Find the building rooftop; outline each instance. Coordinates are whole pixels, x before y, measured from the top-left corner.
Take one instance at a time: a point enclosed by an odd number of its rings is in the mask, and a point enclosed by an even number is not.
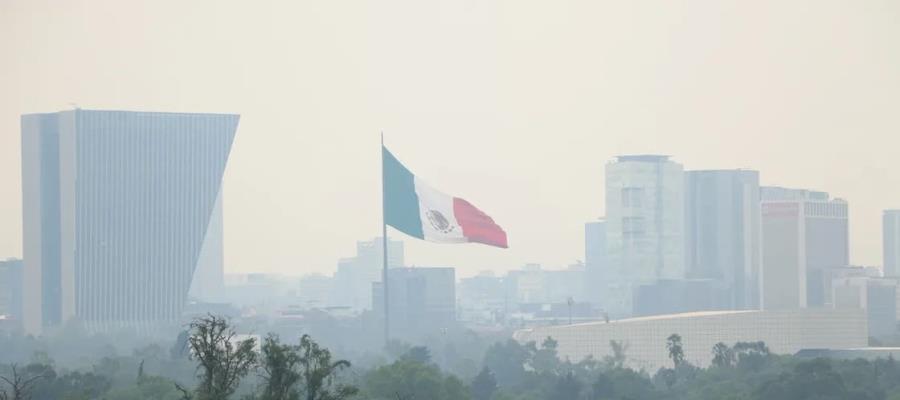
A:
[[[639,155],[622,155],[616,157],[618,162],[650,162],[655,163],[664,162],[669,160],[670,156],[666,155],[661,155],[641,154]]]

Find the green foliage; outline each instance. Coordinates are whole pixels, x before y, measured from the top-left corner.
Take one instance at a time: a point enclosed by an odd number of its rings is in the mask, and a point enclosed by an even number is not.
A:
[[[321,347],[308,335],[303,335],[298,348],[300,369],[303,381],[306,400],[340,400],[347,399],[358,393],[357,387],[335,383],[335,378],[340,371],[350,367],[351,363],[345,360],[332,361],[331,352],[326,348]]]
[[[489,368],[484,367],[478,375],[473,379],[471,386],[472,396],[473,400],[489,400],[498,389],[497,382],[493,374]]]
[[[302,378],[296,367],[300,364],[300,356],[293,346],[280,343],[278,336],[270,333],[264,340],[261,349],[262,353],[261,362],[262,378],[264,382],[264,388],[260,400],[298,400],[301,395],[297,386]]]
[[[667,339],[666,347],[667,347],[669,354],[669,358],[673,361],[673,365],[677,368],[677,367],[685,362],[684,353],[682,343],[682,339],[680,335],[676,334],[671,334]]]
[[[234,340],[237,334],[229,325],[228,321],[221,317],[210,315],[194,320],[190,325],[190,335],[188,339],[189,348],[191,353],[190,357],[198,361],[197,374],[199,384],[191,395],[185,392],[185,397],[190,397],[199,400],[224,400],[229,398],[237,389],[241,379],[246,376],[255,365],[257,358],[257,354],[254,350],[256,342],[253,338],[240,341]]]
[[[407,359],[401,359],[391,364],[380,367],[368,373],[365,378],[364,395],[368,398],[380,400],[409,400],[418,399],[441,400],[462,400],[469,399],[469,390],[459,379],[451,375],[444,375],[436,366],[423,364]]]

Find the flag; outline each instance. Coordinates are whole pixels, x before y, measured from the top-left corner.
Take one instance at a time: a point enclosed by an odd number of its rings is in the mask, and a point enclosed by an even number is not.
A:
[[[385,223],[404,233],[417,238],[439,243],[480,243],[496,247],[507,248],[507,237],[505,232],[487,215],[466,200],[448,195],[432,188],[419,178],[415,176],[390,153],[387,148],[383,147],[383,179]]]

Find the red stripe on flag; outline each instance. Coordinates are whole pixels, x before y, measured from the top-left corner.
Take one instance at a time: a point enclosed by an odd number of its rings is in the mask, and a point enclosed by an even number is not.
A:
[[[505,231],[493,221],[493,219],[478,209],[466,200],[459,198],[453,198],[454,214],[463,231],[463,235],[467,238],[469,242],[475,242],[498,247],[507,248],[507,237]]]

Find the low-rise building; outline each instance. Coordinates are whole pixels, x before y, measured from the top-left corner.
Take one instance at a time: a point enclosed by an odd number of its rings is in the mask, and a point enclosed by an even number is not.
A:
[[[514,333],[513,338],[522,343],[539,342],[550,336],[557,341],[559,357],[576,362],[592,356],[596,361],[612,354],[610,341],[616,341],[626,345],[626,366],[653,372],[660,368],[672,366],[666,346],[667,338],[673,334],[681,335],[685,359],[692,364],[701,367],[709,366],[712,357],[711,350],[719,341],[730,345],[739,342],[764,342],[774,354],[794,354],[803,349],[839,349],[860,348],[868,346],[868,331],[865,313],[859,309],[797,309],[764,311],[715,311],[633,318],[613,321],[522,329]]]

